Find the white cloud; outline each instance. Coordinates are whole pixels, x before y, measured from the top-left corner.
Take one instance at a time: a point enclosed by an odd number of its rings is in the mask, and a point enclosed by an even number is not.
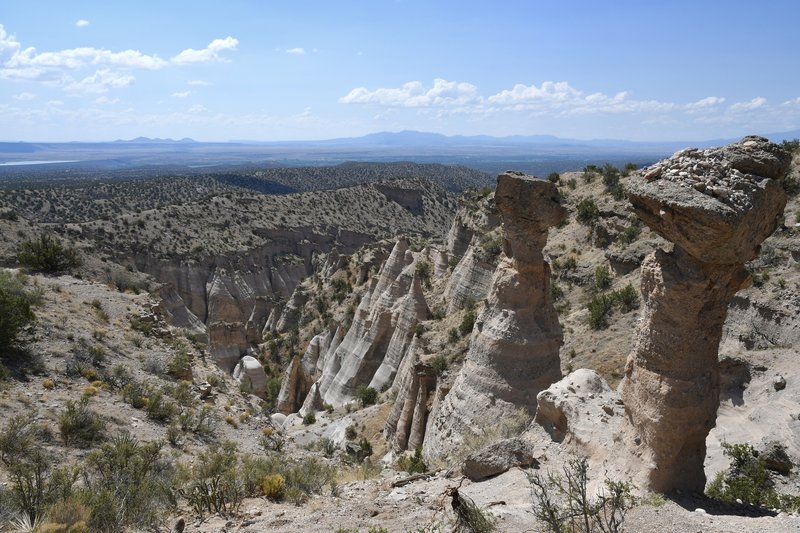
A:
[[[99,97],[95,99],[95,103],[101,105],[111,105],[119,102],[118,98],[111,99],[104,95]]]
[[[148,54],[132,49],[118,51],[89,47],[85,47],[39,52],[33,47],[23,47],[14,35],[9,34],[0,23],[0,79],[39,82],[55,87],[59,87],[70,93],[102,93],[111,89],[125,87],[133,83],[136,77],[128,71],[139,70],[156,70],[168,67],[171,63],[155,54]],[[215,39],[203,50],[185,49],[171,59],[173,63],[177,64],[224,60],[220,55],[223,51],[235,49],[239,41],[231,36],[221,39]],[[203,80],[193,80],[189,85],[209,85]]]
[[[756,97],[748,102],[741,102],[731,105],[730,111],[737,112],[744,112],[754,110],[763,107],[767,102],[766,98],[760,97]]]
[[[686,104],[686,108],[691,110],[712,108],[720,105],[724,103],[726,99],[723,97],[710,96],[691,103]]]
[[[305,49],[301,47],[297,47],[293,48],[285,49],[284,52],[291,55],[306,55],[306,52],[307,53]]]
[[[187,82],[187,84],[193,86],[207,86],[211,85],[211,83],[207,81],[203,80],[191,80]]]
[[[73,81],[64,87],[68,92],[75,93],[105,93],[111,88],[122,88],[130,85],[135,81],[135,77],[129,74],[111,71],[110,69],[102,69],[97,71],[92,75],[86,77],[78,82]]]
[[[182,51],[171,59],[172,63],[183,64],[216,61],[223,61],[219,53],[226,50],[235,50],[239,43],[237,39],[230,36],[223,39],[214,39],[206,48],[199,50],[189,48]]]
[[[431,107],[461,105],[476,101],[477,88],[472,84],[461,82],[451,82],[437,77],[431,88],[426,89],[420,81],[412,81],[404,84],[398,88],[381,88],[371,91],[363,87],[354,88],[346,95],[339,99],[339,103],[352,104],[375,104],[393,107]]]
[[[187,90],[185,91],[175,92],[171,94],[172,97],[179,98],[184,98],[188,97],[191,93],[191,91]]]
[[[198,104],[194,104],[196,105],[193,105],[187,109],[187,113],[194,114],[198,114],[207,111],[207,109],[205,106]]]
[[[27,92],[23,92],[13,96],[14,99],[21,101],[28,101],[33,100],[36,96],[35,94]]]
[[[89,26],[90,22],[88,20],[84,19],[80,19],[74,24],[78,27],[84,27]]]

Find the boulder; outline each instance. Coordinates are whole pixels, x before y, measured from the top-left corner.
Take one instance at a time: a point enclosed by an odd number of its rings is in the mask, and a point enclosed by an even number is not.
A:
[[[582,455],[592,455],[598,448],[610,446],[613,436],[613,431],[622,420],[623,410],[619,396],[593,369],[578,369],[538,394],[535,422],[544,427],[554,441],[567,443],[579,447]]]
[[[236,366],[233,373],[233,377],[242,385],[247,385],[250,389],[251,393],[262,398],[266,392],[266,385],[267,381],[266,374],[260,362],[254,357],[248,355],[242,358]]]
[[[527,468],[539,464],[534,457],[534,450],[532,444],[521,438],[510,438],[489,445],[468,455],[461,466],[462,474],[473,481],[480,481],[507,471],[511,468],[516,467]]]

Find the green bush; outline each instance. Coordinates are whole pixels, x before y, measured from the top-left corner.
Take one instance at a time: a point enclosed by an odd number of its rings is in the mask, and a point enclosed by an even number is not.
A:
[[[69,271],[80,266],[81,262],[75,249],[64,245],[56,238],[48,234],[43,234],[39,237],[21,242],[17,251],[17,260],[24,267],[34,271],[52,274]]]
[[[614,301],[619,307],[623,313],[627,312],[636,308],[639,304],[639,297],[638,293],[632,284],[628,283],[624,288],[613,291],[612,296]]]
[[[431,274],[432,268],[429,262],[424,260],[420,260],[415,267],[415,271],[421,282],[424,286],[429,288],[431,283]]]
[[[464,316],[459,326],[459,332],[462,337],[471,333],[475,324],[476,316],[475,312],[473,310],[469,310]]]
[[[593,296],[587,304],[587,308],[589,312],[588,320],[589,326],[593,329],[602,329],[608,326],[607,317],[613,306],[613,300],[605,294],[600,294]]]
[[[481,238],[475,251],[475,255],[479,260],[493,265],[497,264],[498,258],[502,251],[502,244],[499,236],[492,234],[487,234]]]
[[[599,218],[600,215],[599,210],[592,198],[585,198],[578,203],[577,208],[577,220],[581,223],[585,225],[593,226]]]
[[[167,374],[176,379],[184,379],[188,380],[192,378],[191,359],[185,348],[181,347],[174,354],[167,363],[166,370]]]
[[[378,391],[371,387],[362,384],[357,386],[355,395],[355,399],[359,401],[363,407],[375,404],[377,400],[378,396]]]
[[[609,269],[606,265],[600,265],[595,268],[594,275],[594,285],[597,290],[603,290],[608,289],[611,285],[611,275]]]
[[[129,527],[153,529],[157,526],[163,513],[174,499],[175,472],[171,463],[162,456],[160,442],[141,444],[132,436],[122,434],[87,456],[85,462],[84,473],[85,489],[81,491],[81,498],[90,510],[89,526],[91,531],[121,531]]]
[[[448,361],[446,357],[442,354],[437,354],[431,361],[430,365],[435,375],[439,376],[447,370],[448,366]]]
[[[723,443],[723,452],[731,461],[729,469],[725,472],[719,472],[708,486],[706,493],[710,498],[730,503],[739,501],[762,507],[779,509],[789,512],[795,512],[800,510],[800,497],[781,494],[776,491],[766,466],[765,458],[756,452],[750,444],[733,444]]]
[[[22,277],[13,275],[5,271],[0,271],[0,357],[8,356],[23,345],[22,334],[29,325],[33,324],[36,318],[32,308],[31,295],[25,288]]]
[[[304,425],[311,425],[315,423],[316,421],[316,416],[314,412],[310,411],[304,416],[302,421]]]
[[[66,402],[66,409],[59,417],[59,428],[62,439],[66,445],[74,445],[80,447],[87,447],[99,441],[103,438],[105,429],[105,423],[101,416],[88,408],[88,398],[83,397],[79,402],[69,401]]]
[[[416,448],[414,452],[413,456],[402,455],[397,459],[396,464],[398,469],[408,472],[409,474],[424,473],[428,471],[428,468],[422,457],[420,448]]]
[[[558,172],[552,172],[546,177],[549,182],[557,184],[560,183],[560,176]]]

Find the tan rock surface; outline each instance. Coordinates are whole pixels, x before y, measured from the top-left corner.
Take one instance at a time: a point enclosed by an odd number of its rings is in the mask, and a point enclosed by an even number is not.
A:
[[[644,260],[641,273],[643,307],[634,348],[628,360],[621,390],[628,423],[623,427],[623,442],[643,464],[634,468],[639,486],[660,491],[678,488],[702,491],[705,484],[703,468],[708,433],[715,425],[720,386],[717,354],[730,299],[750,278],[743,264],[757,256],[760,243],[774,231],[786,201],[780,185],[774,179],[787,169],[780,153],[762,138],[746,138],[735,146],[711,150],[678,152],[670,159],[645,170],[628,184],[629,198],[637,215],[656,232],[675,243],[673,252],[657,251]],[[742,174],[755,168],[766,175]]]
[[[423,447],[426,457],[443,458],[459,445],[467,433],[481,431],[474,425],[495,421],[521,408],[533,415],[536,407],[536,394],[562,377],[558,352],[563,339],[557,315],[550,297],[550,270],[542,255],[549,228],[563,221],[567,213],[559,203],[557,189],[553,184],[515,173],[499,175],[495,199],[503,221],[503,251],[492,281],[492,287],[483,313],[477,318],[466,360],[450,391],[430,418]]]

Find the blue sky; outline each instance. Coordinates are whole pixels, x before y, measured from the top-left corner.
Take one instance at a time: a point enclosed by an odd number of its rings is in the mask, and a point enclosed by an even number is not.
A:
[[[138,1],[134,2],[3,0],[0,4],[0,140],[55,141],[110,140],[140,136],[198,139],[203,141],[321,139],[409,129],[454,134],[522,135],[547,134],[580,139],[699,140],[800,129],[800,66],[796,43],[800,4],[797,0],[752,2],[736,1],[474,1],[397,0],[346,1]]]

